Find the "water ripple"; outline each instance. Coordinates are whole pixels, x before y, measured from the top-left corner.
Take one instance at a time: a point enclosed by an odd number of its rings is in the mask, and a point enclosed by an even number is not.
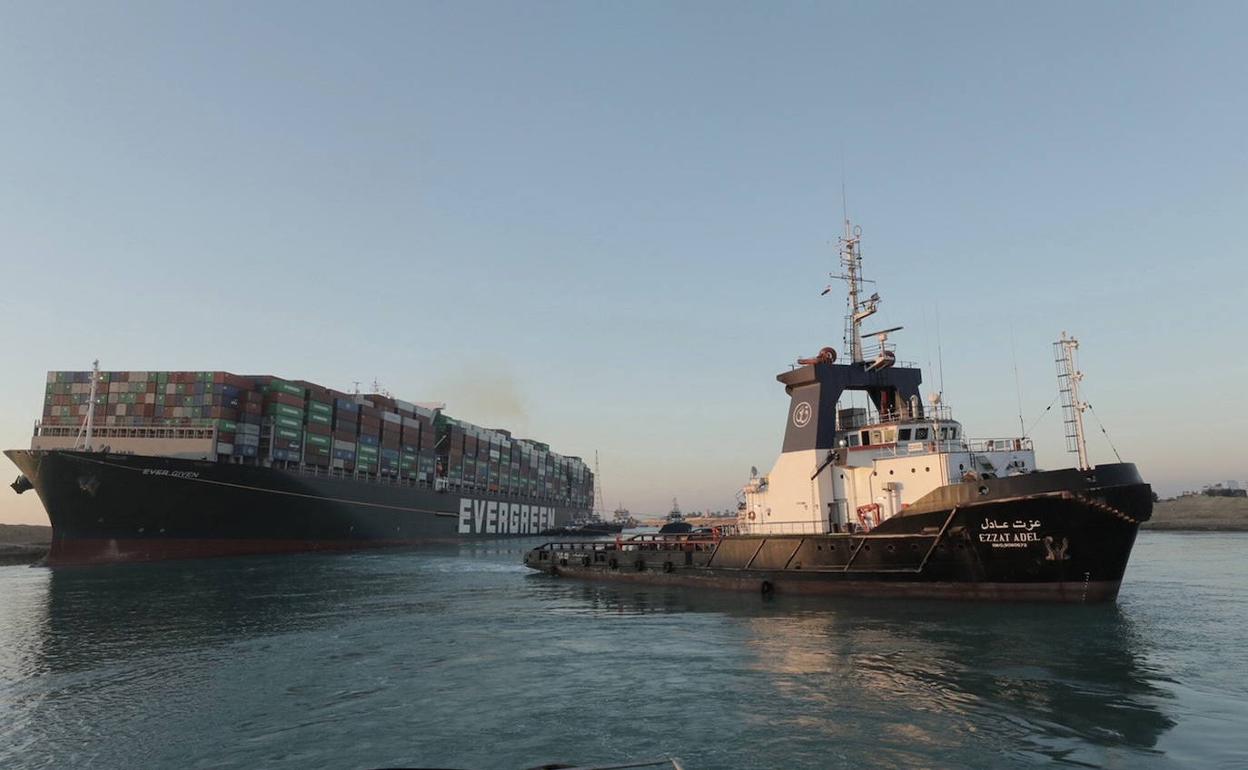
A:
[[[1248,601],[1243,597],[1245,536],[1190,537],[1144,534],[1118,606],[1068,607],[792,599],[586,583],[531,574],[518,565],[525,544],[504,542],[403,552],[246,559],[73,571],[0,568],[0,767],[11,768],[98,766],[263,767],[283,768],[431,765],[487,769],[523,767],[551,761],[604,762],[666,754],[680,755],[688,768],[814,768],[862,766],[1248,767],[1240,726],[1248,721]]]

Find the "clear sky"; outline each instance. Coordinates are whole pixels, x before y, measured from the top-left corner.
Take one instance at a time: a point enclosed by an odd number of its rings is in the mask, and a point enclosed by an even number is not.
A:
[[[337,3],[0,3],[0,446],[27,447],[48,369],[87,368],[96,356],[106,369],[217,369],[298,377],[341,388],[376,378],[403,399],[446,401],[452,415],[546,440],[559,452],[600,457],[607,501],[642,512],[729,506],[753,464],[767,470],[779,449],[788,403],[774,375],[827,343],[841,348],[843,294],[818,297],[834,264],[845,179],[850,216],[864,228],[866,268],[886,301],[879,322],[907,327],[893,337],[903,358],[936,363],[938,317],[946,399],[973,436],[1014,435],[1018,427],[1014,356],[1029,426],[1056,394],[1050,344],[1064,328],[1080,337],[1087,395],[1116,445],[1164,493],[1247,475],[1248,407],[1244,406],[1248,209],[1248,3]],[[1067,465],[1056,407],[1034,429],[1042,466]],[[0,521],[46,521],[36,499],[0,488]],[[1090,443],[1094,461],[1113,460],[1099,431]]]

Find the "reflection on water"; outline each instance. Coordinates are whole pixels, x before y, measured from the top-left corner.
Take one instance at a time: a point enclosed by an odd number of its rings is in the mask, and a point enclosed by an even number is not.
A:
[[[222,559],[188,563],[124,565],[102,569],[70,569],[51,571],[48,581],[45,618],[38,648],[39,670],[67,670],[140,655],[151,657],[201,646],[234,643],[256,637],[322,627],[379,612],[408,612],[427,615],[445,611],[448,597],[418,591],[399,596],[386,589],[393,575],[378,562],[362,559],[297,556],[271,559]]]
[[[817,732],[823,740],[855,740],[867,723],[877,732],[893,731],[904,750],[879,745],[880,754],[898,762],[931,762],[932,751],[952,747],[959,742],[949,726],[987,741],[1003,739],[1011,751],[1031,752],[1071,762],[1101,763],[1096,747],[1127,747],[1151,754],[1161,735],[1176,723],[1164,713],[1168,694],[1156,684],[1166,677],[1146,662],[1147,641],[1119,606],[1079,607],[943,602],[837,600],[779,597],[764,601],[727,593],[631,590],[594,585],[578,588],[585,610],[625,615],[655,613],[716,613],[737,619],[750,633],[745,642],[752,654],[748,666],[764,674],[779,694],[801,707],[787,713],[770,712],[753,715],[783,732]]]
[[[403,552],[235,559],[77,570],[0,568],[0,767],[125,766],[248,767],[434,766],[502,769],[562,761],[603,763],[667,753],[682,756],[690,769],[873,766],[1011,767],[1053,763],[1121,767],[1244,766],[1248,758],[1237,728],[1248,718],[1248,655],[1242,637],[1248,622],[1241,549],[1248,539],[1143,540],[1120,605],[1085,607],[797,598],[589,583],[535,574],[519,565],[528,541],[504,541]]]

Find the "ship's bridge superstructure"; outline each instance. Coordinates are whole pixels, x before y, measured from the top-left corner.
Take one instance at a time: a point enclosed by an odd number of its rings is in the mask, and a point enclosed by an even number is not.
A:
[[[841,242],[841,275],[850,285],[845,337],[851,360],[837,364],[835,350],[825,347],[817,357],[800,359],[796,367],[777,376],[791,399],[782,453],[768,475],[754,475],[744,489],[738,524],[744,533],[819,533],[869,530],[884,520],[901,515],[928,495],[947,485],[1030,473],[1036,470],[1033,446],[1027,437],[971,439],[935,393],[926,406],[920,394],[921,374],[919,368],[899,363],[886,337],[901,326],[863,335],[859,324],[875,312],[881,300],[877,292],[862,300],[860,232],[847,226]],[[864,346],[862,336],[877,337],[874,347]],[[863,393],[865,406],[855,405],[854,396]]]

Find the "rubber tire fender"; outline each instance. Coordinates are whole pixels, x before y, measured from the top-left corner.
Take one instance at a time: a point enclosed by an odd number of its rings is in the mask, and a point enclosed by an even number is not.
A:
[[[774,585],[769,581],[763,580],[760,586],[760,590],[761,594],[765,596],[770,595],[774,593]]]
[[[665,561],[663,564],[663,571],[666,573],[670,573],[674,571],[674,566],[673,562],[669,561]]]

